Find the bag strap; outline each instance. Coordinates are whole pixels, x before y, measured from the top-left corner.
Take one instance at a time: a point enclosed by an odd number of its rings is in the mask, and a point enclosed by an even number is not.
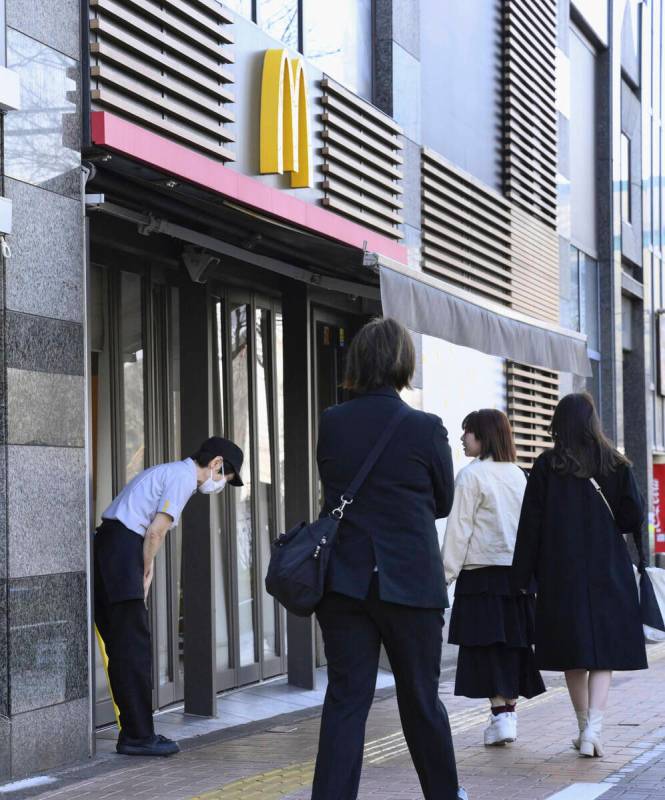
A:
[[[409,411],[409,407],[401,402],[400,407],[394,415],[366,458],[360,469],[347,489],[341,497],[341,504],[331,512],[332,516],[339,521],[343,518],[345,506],[351,504],[363,483],[392,438],[398,426]]]
[[[613,519],[616,519],[613,511],[599,484],[593,477],[588,478],[604,502],[608,509]]]

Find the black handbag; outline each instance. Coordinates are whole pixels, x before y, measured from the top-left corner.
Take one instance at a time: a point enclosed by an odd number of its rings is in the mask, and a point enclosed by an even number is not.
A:
[[[642,624],[665,632],[665,623],[662,616],[651,580],[646,570],[646,562],[642,555],[641,545],[638,545],[638,550],[640,554],[640,563],[637,568],[640,575],[639,582],[639,597],[641,617]],[[614,513],[599,484],[594,478],[590,478],[591,482],[598,493],[605,503],[613,519],[615,519]]]
[[[302,522],[273,541],[271,545],[271,555],[265,582],[266,591],[274,597],[290,612],[298,616],[306,617],[312,614],[323,597],[331,549],[334,545],[339,525],[344,516],[346,506],[352,504],[358,491],[391,439],[398,426],[408,412],[408,406],[401,404],[398,412],[394,415],[367,457],[359,471],[346,491],[340,496],[340,505],[328,514],[311,523]]]

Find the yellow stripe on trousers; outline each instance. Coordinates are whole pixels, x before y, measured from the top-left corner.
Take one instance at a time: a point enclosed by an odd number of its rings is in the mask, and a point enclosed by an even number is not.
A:
[[[107,681],[108,688],[117,724],[119,730],[121,730],[120,716],[119,711],[114,699],[112,690],[108,668],[108,658],[104,642],[96,625],[95,626],[95,630],[97,641],[101,656]]]

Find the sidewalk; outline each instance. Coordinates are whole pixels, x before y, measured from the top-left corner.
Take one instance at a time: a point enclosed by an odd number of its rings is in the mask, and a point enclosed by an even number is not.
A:
[[[487,719],[486,704],[453,696],[450,682],[441,685],[441,694],[450,714],[461,780],[473,800],[596,800],[663,800],[665,792],[665,644],[648,649],[652,668],[646,672],[617,674],[605,723],[606,758],[580,759],[569,743],[576,727],[561,675],[546,673],[547,695],[519,704],[519,742],[504,748],[483,748],[481,735]],[[185,742],[182,754],[166,760],[144,760],[106,754],[84,767],[66,771],[55,776],[60,783],[30,792],[42,800],[226,800],[309,800],[319,723],[318,710],[311,708],[206,735]],[[376,700],[368,724],[365,764],[359,800],[419,800],[422,796],[401,731],[393,692]],[[2,796],[17,798],[27,795],[21,792]]]

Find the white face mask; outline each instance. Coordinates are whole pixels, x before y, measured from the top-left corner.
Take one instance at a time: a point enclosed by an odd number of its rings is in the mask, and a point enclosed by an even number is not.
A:
[[[213,471],[211,468],[210,473],[210,477],[205,480],[198,488],[198,492],[205,494],[218,494],[224,489],[227,481],[226,477],[223,477],[219,480],[213,480]]]

